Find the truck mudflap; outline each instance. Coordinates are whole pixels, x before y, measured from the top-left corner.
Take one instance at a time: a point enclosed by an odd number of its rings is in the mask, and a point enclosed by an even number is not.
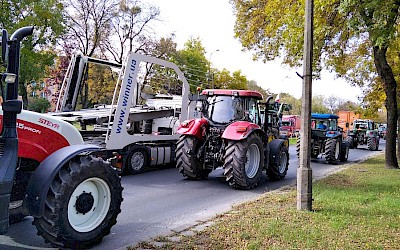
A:
[[[24,203],[29,212],[29,214],[35,217],[41,217],[44,211],[46,196],[52,182],[55,176],[58,172],[60,168],[75,156],[84,153],[89,153],[101,149],[97,146],[93,145],[74,145],[62,148],[56,151],[50,155],[40,164],[36,170],[32,175],[28,183],[27,188],[27,193],[25,198]]]

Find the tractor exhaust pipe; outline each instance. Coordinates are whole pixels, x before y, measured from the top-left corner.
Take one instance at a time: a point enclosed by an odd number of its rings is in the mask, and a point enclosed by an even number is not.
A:
[[[7,91],[6,93],[6,97],[2,105],[3,113],[3,126],[1,130],[0,145],[0,234],[4,234],[8,232],[9,222],[9,210],[10,198],[18,160],[18,142],[16,124],[17,118],[17,114],[21,112],[22,108],[22,102],[18,100],[18,76],[19,70],[20,44],[21,40],[33,33],[33,26],[21,28],[14,32],[9,42],[7,36],[7,32],[2,32],[2,55],[8,55],[8,58],[3,58],[7,63],[7,73],[2,74],[2,78],[0,83],[5,82]]]

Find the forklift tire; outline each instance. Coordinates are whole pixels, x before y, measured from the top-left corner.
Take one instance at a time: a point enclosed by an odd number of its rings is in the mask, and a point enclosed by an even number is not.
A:
[[[331,139],[327,139],[325,143],[325,157],[326,161],[330,164],[337,164],[340,159],[340,140],[339,140],[335,138],[329,138]]]
[[[129,151],[128,156],[126,159],[125,168],[126,172],[127,172],[133,175],[138,174],[143,172],[147,169],[149,160],[148,155],[145,149],[146,148],[136,147],[132,147]]]
[[[110,167],[111,166],[100,158],[90,156],[77,156],[73,158],[60,169],[54,178],[48,191],[45,203],[45,210],[42,217],[34,217],[33,223],[36,227],[39,235],[56,247],[77,249],[88,248],[100,242],[104,236],[108,235],[112,226],[116,223],[118,214],[121,212],[122,190],[120,179],[116,171]]]
[[[224,163],[223,167],[226,180],[231,186],[237,189],[250,189],[255,187],[259,184],[262,174],[264,162],[264,148],[260,137],[253,133],[245,139],[240,141],[229,140],[225,152]]]
[[[176,154],[176,166],[181,174],[185,177],[191,180],[199,180],[207,178],[211,170],[207,169],[203,169],[203,166],[199,160],[196,155],[200,147],[200,141],[197,137],[182,135],[179,139],[177,143]]]
[[[289,154],[288,149],[285,144],[285,143],[278,140],[274,140],[270,142],[270,154],[269,158],[270,162],[268,167],[267,168],[266,173],[268,177],[272,180],[279,180],[284,179],[287,173],[289,162]]]

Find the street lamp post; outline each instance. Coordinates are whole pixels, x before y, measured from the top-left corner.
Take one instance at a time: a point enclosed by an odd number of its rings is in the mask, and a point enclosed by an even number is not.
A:
[[[214,89],[214,78],[212,74],[211,76],[211,58],[214,52],[217,52],[221,50],[217,49],[215,50],[210,53],[209,60],[208,76],[208,80],[209,84],[211,81],[212,85],[212,89]]]

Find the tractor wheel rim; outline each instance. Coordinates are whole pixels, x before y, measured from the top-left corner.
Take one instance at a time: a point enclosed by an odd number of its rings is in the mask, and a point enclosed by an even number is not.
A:
[[[111,195],[110,188],[104,180],[95,177],[87,179],[78,185],[72,194],[68,203],[68,221],[72,228],[79,232],[88,232],[93,230],[99,226],[103,221],[107,214],[111,203]]]
[[[252,178],[255,177],[258,171],[260,163],[260,152],[259,147],[255,144],[251,144],[253,145],[250,145],[246,153],[246,159],[245,168],[245,172],[248,178]]]
[[[285,172],[288,160],[287,154],[285,152],[281,152],[280,159],[281,159],[278,171],[279,171],[280,174],[283,174]]]
[[[130,161],[131,163],[132,169],[137,170],[139,170],[143,168],[144,162],[144,157],[143,153],[142,153],[138,151],[133,154]]]

